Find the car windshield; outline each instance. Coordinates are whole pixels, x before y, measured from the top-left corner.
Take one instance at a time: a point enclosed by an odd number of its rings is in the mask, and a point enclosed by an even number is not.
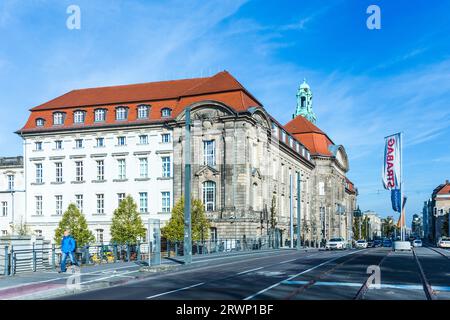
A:
[[[365,243],[365,240],[358,240],[357,243]]]
[[[420,240],[414,240],[414,242],[419,243],[422,241]]]
[[[442,237],[442,239],[440,240],[445,241],[450,241],[450,237]]]
[[[329,240],[331,241],[329,242],[338,242],[343,240],[340,238],[333,238]]]

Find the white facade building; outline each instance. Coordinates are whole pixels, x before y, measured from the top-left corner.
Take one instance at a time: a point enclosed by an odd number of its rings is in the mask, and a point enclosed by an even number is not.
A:
[[[161,126],[147,126],[137,128],[103,129],[90,130],[86,129],[67,132],[49,133],[40,133],[36,135],[24,135],[24,143],[26,188],[27,224],[37,235],[41,234],[46,239],[53,240],[54,233],[63,213],[70,203],[75,203],[86,217],[89,228],[96,237],[97,242],[110,241],[110,225],[114,210],[118,207],[120,201],[127,195],[131,195],[137,204],[144,222],[149,218],[159,218],[164,222],[169,219],[172,205],[172,176],[173,168],[171,131]]]
[[[5,236],[13,233],[12,227],[17,227],[24,222],[25,206],[25,185],[24,178],[23,157],[4,157],[0,159],[0,236]]]

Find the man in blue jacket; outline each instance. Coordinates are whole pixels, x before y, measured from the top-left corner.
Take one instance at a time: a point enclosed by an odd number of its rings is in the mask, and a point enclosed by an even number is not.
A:
[[[78,266],[78,262],[76,260],[75,256],[76,242],[74,238],[70,235],[70,231],[65,229],[64,234],[64,235],[61,242],[61,250],[62,254],[61,261],[61,269],[60,273],[66,272],[66,262],[67,256],[69,256],[71,261],[74,265]]]

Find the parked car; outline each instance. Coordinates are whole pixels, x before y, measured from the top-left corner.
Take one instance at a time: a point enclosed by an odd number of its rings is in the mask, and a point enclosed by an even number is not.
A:
[[[382,241],[377,239],[378,240],[374,240],[374,244],[373,242],[374,247],[381,247],[382,245]]]
[[[375,242],[371,240],[369,241],[368,242],[367,248],[368,246],[368,248],[372,248],[375,247],[374,243]]]
[[[392,241],[389,239],[385,239],[384,241],[383,239],[383,243],[382,246],[385,247],[392,247]]]
[[[346,248],[346,244],[345,240],[341,237],[337,237],[339,238],[332,238],[326,242],[326,250],[331,250],[335,249],[342,250]]]
[[[450,237],[441,237],[438,242],[437,245],[438,247],[443,248],[450,248]]]
[[[365,240],[360,240],[356,241],[355,247],[358,248],[363,249],[364,247],[364,249],[368,247],[368,242]]]
[[[415,247],[422,247],[422,241],[420,239],[416,239],[412,241],[412,246]]]

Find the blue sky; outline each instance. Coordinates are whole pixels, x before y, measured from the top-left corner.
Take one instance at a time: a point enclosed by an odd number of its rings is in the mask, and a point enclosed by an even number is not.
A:
[[[30,108],[75,88],[134,83],[211,75],[225,68],[250,90],[280,122],[286,123],[294,111],[296,89],[305,77],[314,93],[314,109],[318,117],[318,126],[329,134],[335,143],[345,145],[350,161],[349,176],[359,188],[359,203],[362,210],[375,210],[383,216],[391,214],[388,191],[383,190],[380,177],[383,151],[384,136],[399,131],[404,131],[404,171],[408,224],[413,213],[418,213],[434,187],[450,178],[450,45],[449,2],[409,1],[354,0],[300,1],[163,1],[7,0],[0,1],[0,154],[4,156],[22,154],[21,139],[12,133],[25,123]],[[369,30],[366,26],[366,9],[372,3],[381,7],[381,30]],[[81,7],[81,30],[66,29],[67,8],[71,3]]]

